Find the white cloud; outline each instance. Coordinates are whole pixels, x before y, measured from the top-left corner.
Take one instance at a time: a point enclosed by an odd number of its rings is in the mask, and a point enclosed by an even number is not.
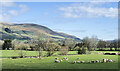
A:
[[[87,17],[102,17],[100,16],[105,17],[113,18],[117,17],[118,13],[118,8],[112,8],[114,7],[106,8],[101,5],[106,3],[102,2],[91,2],[89,3],[83,3],[77,4],[73,4],[67,7],[62,7],[58,9],[61,11],[63,11],[63,14],[62,14],[64,17],[71,18]]]
[[[25,5],[21,4],[17,4],[14,2],[12,2],[14,0],[11,0],[11,2],[4,2],[0,2],[0,21],[3,22],[9,21],[12,17],[15,17],[27,11],[28,9],[29,8]]]

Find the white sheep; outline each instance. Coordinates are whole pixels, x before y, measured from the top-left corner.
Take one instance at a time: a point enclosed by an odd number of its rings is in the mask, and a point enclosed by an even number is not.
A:
[[[80,63],[80,61],[77,61],[77,63]]]
[[[76,62],[77,61],[73,61],[74,65]]]
[[[81,61],[81,63],[84,63],[86,61]]]
[[[59,60],[55,60],[56,63],[60,63],[60,61]]]
[[[60,61],[62,62],[64,60],[61,59]]]
[[[103,59],[104,64],[107,60],[105,59]]]
[[[109,62],[113,62],[114,61],[110,59]]]
[[[99,60],[96,60],[96,63],[99,63]]]

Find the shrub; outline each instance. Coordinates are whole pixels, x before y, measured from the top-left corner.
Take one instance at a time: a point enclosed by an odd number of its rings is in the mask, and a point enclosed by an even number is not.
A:
[[[5,50],[5,49],[9,50],[9,48],[12,48],[12,40],[8,39],[4,40],[4,42],[2,46],[2,49]]]
[[[79,48],[78,53],[79,54],[86,54],[88,49],[86,47],[82,46],[82,48]]]

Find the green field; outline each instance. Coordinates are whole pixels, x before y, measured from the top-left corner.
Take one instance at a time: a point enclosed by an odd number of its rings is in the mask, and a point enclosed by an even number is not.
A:
[[[2,58],[3,56],[2,63],[2,68],[5,69],[118,69],[118,56],[116,55],[105,55],[95,54],[79,55],[75,55],[59,56],[43,57],[45,59],[30,58],[26,58],[10,59],[4,59],[4,57],[19,56],[18,52],[20,51],[7,50],[3,50],[5,51],[2,51]],[[67,57],[69,62],[70,60],[71,62],[76,61],[80,61],[85,60],[83,61],[96,60],[102,60],[103,58],[115,60],[115,62],[111,63],[95,63],[91,64],[87,63],[81,64],[83,63],[77,64],[78,63],[74,64],[68,63],[65,59],[64,61],[59,63],[55,63],[54,61],[56,57],[60,59],[64,59],[62,58]],[[23,51],[26,52],[26,56],[37,56],[37,52],[35,51]],[[77,52],[75,51],[71,51],[67,54],[76,54]],[[92,51],[92,53],[97,53],[97,51]],[[80,58],[80,60],[77,60],[77,58]],[[45,53],[46,52],[43,52],[43,56]],[[56,55],[58,53],[57,51]],[[102,52],[104,51],[99,51]]]

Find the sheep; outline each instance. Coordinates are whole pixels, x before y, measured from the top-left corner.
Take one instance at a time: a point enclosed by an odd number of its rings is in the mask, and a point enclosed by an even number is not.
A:
[[[80,63],[80,61],[77,61],[77,63]]]
[[[99,63],[99,60],[96,60],[96,63]]]
[[[109,62],[113,62],[114,61],[110,59]]]
[[[104,64],[107,60],[105,59],[103,59]]]
[[[62,62],[64,60],[61,59],[60,61]]]
[[[76,62],[77,61],[73,61],[74,65]]]
[[[95,63],[94,59],[93,61],[92,59],[91,63]]]
[[[81,61],[81,63],[84,63],[86,61]]]
[[[65,57],[65,58],[62,59],[67,60],[69,59]]]
[[[55,58],[56,60],[60,58]]]
[[[60,63],[60,61],[59,60],[55,60],[55,63]]]

